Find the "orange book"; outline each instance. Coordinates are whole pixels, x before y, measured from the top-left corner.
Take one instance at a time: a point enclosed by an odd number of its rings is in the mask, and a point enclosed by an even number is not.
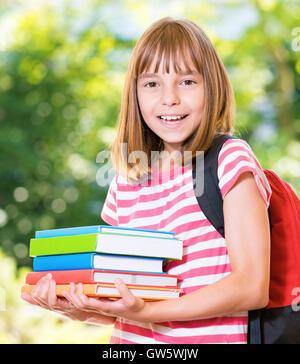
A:
[[[152,286],[126,285],[132,294],[138,297],[142,298],[146,300],[160,300],[178,298],[181,291],[180,287],[166,287]],[[93,297],[120,298],[120,295],[118,290],[114,284],[104,283],[99,284],[83,284],[83,293],[88,296]],[[62,296],[62,291],[68,291],[70,285],[56,285],[56,290],[57,296]],[[26,293],[31,294],[36,285],[22,285],[21,293]]]

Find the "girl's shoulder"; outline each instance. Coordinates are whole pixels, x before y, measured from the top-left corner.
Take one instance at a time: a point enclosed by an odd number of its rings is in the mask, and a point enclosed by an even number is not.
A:
[[[225,142],[222,147],[219,153],[218,158],[218,173],[219,177],[221,177],[225,169],[228,169],[237,165],[240,163],[244,164],[250,163],[255,164],[258,169],[263,170],[255,154],[250,146],[246,141],[242,139],[237,138],[235,139],[230,139]]]
[[[219,153],[218,160],[218,168],[217,172],[219,180],[219,186],[223,198],[234,185],[241,174],[247,172],[251,172],[255,180],[257,186],[266,204],[269,205],[271,190],[269,183],[262,167],[251,147],[244,139],[228,139],[223,145]]]
[[[247,152],[254,156],[254,152],[253,151],[249,144],[243,139],[239,138],[233,138],[235,139],[230,139],[226,140],[222,147],[220,151],[219,158],[225,153],[226,154],[235,152],[239,151],[243,152]]]

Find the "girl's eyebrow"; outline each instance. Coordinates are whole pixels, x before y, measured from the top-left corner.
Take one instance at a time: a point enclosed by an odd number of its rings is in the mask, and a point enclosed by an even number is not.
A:
[[[150,78],[155,77],[159,77],[158,73],[143,73],[145,74],[141,74],[138,78],[139,79]],[[198,72],[193,71],[189,72],[191,71],[182,71],[178,73],[177,74],[181,76],[194,75],[194,76],[198,74]]]

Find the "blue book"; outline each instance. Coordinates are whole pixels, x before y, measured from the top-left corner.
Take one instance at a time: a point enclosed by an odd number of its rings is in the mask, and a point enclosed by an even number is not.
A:
[[[163,273],[163,266],[164,258],[137,257],[133,256],[116,255],[92,253],[79,253],[77,254],[64,254],[58,255],[38,256],[33,259],[33,270],[36,271],[69,270],[88,269],[116,270],[141,272],[156,273]]]
[[[35,238],[41,238],[56,237],[78,235],[82,235],[103,233],[120,234],[141,236],[152,237],[169,238],[167,239],[174,238],[175,240],[175,233],[157,230],[137,229],[133,228],[129,228],[117,227],[106,225],[96,225],[92,226],[86,226],[66,228],[46,230],[36,231],[35,234]]]

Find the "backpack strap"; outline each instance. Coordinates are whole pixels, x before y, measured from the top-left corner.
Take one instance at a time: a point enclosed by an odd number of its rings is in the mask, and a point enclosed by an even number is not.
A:
[[[197,200],[200,207],[206,217],[220,234],[225,238],[223,207],[223,199],[219,187],[219,180],[217,172],[218,170],[218,157],[223,144],[230,139],[237,139],[239,138],[229,135],[221,135],[215,137],[209,149],[204,153],[204,185],[203,194],[199,196],[196,195]],[[248,344],[261,344],[261,329],[260,310],[249,311],[248,328]],[[193,178],[194,190],[196,185],[196,171],[193,167]]]
[[[199,196],[196,196],[199,205],[201,209],[207,218],[220,234],[225,238],[224,227],[223,202],[221,192],[218,186],[219,182],[217,173],[218,167],[218,156],[221,149],[223,145],[227,140],[232,139],[239,139],[235,137],[230,135],[220,135],[215,137],[210,147],[204,154],[204,185],[203,194]],[[196,182],[196,171],[194,167],[193,172],[193,177],[194,189]]]

